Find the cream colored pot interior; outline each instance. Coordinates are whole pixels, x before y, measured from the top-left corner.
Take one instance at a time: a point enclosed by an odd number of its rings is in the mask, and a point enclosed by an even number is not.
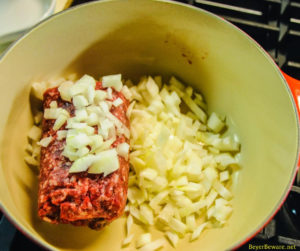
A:
[[[275,211],[290,186],[297,156],[298,132],[297,118],[291,98],[286,85],[274,63],[255,43],[244,34],[225,21],[201,10],[168,2],[137,0],[127,1],[101,1],[69,10],[48,20],[37,27],[13,46],[0,61],[0,97],[1,115],[0,125],[1,143],[0,192],[1,204],[11,219],[15,222],[28,234],[50,249],[71,250],[120,250],[120,244],[125,234],[124,219],[117,220],[100,232],[66,225],[53,225],[39,221],[37,214],[37,175],[26,166],[23,160],[26,141],[26,134],[31,124],[29,97],[30,82],[73,72],[91,74],[97,78],[101,75],[116,73],[122,73],[124,77],[134,78],[146,74],[174,75],[203,92],[210,109],[225,115],[240,136],[242,144],[242,165],[237,184],[234,188],[234,212],[226,227],[206,231],[199,240],[192,243],[181,241],[177,250],[224,250],[233,247],[254,233]]]

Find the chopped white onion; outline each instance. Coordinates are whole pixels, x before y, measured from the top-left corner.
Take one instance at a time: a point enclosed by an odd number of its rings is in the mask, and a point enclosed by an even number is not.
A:
[[[38,142],[39,145],[43,147],[47,147],[51,142],[53,138],[52,136],[48,136],[50,137],[46,137],[42,139]]]
[[[140,249],[138,250],[141,251],[153,251],[158,249],[164,246],[165,242],[163,239],[159,239],[157,240],[156,240],[145,245]]]
[[[71,97],[75,97],[77,95],[87,95],[87,92],[91,89],[88,87],[93,86],[94,89],[96,84],[96,83],[95,79],[90,76],[86,75],[85,75],[80,79],[75,83],[75,84],[70,87],[70,95]]]
[[[145,245],[151,242],[151,235],[150,233],[146,233],[141,235],[140,235],[136,242],[136,248],[140,248]]]
[[[149,168],[145,168],[147,169],[142,170],[140,174],[140,178],[141,177],[145,178],[149,180],[154,180],[156,178],[157,174],[158,174],[156,170]]]
[[[95,155],[95,160],[91,166],[88,171],[88,173],[98,174],[103,173],[105,177],[106,176],[115,171],[118,169],[119,169],[119,162],[117,153],[115,148],[109,150],[103,151]]]
[[[69,173],[74,173],[86,171],[91,165],[95,160],[95,155],[91,155],[91,154],[84,157],[80,158],[79,158],[73,162],[71,168],[69,169]]]
[[[203,110],[187,95],[185,95],[182,97],[184,101],[194,114],[199,118],[201,122],[205,123],[207,119],[207,116]]]
[[[107,99],[111,100],[113,98],[112,94],[112,90],[109,86],[107,89]]]
[[[171,243],[174,248],[176,247],[179,239],[178,235],[175,233],[167,231],[166,233],[165,233],[167,237]]]
[[[193,241],[197,239],[200,235],[203,230],[207,225],[207,223],[204,223],[202,224],[195,229],[191,236],[191,239],[189,240]]]
[[[38,112],[34,117],[34,122],[37,126],[38,125],[42,122],[43,114],[42,112]]]
[[[68,117],[62,114],[58,116],[53,126],[53,130],[57,130],[61,128],[66,122],[68,118]]]
[[[34,82],[31,87],[32,87],[32,91],[35,97],[41,100],[43,100],[43,95],[45,91],[46,91],[48,87],[47,88],[47,83],[45,82]]]
[[[32,154],[33,150],[33,148],[32,144],[27,144],[25,148],[25,149],[27,153]]]
[[[82,121],[86,121],[88,118],[88,114],[86,110],[87,109],[81,108],[83,109],[76,109],[75,112],[75,116],[76,120],[80,122]]]
[[[60,95],[63,100],[71,102],[72,97],[71,94],[70,89],[72,85],[73,87],[73,82],[71,81],[67,81],[65,82],[64,82],[60,85],[58,89],[60,93]]]
[[[78,96],[73,97],[73,103],[77,110],[78,109],[79,109],[88,105],[89,104],[87,99],[82,95],[78,95]]]
[[[111,75],[102,77],[102,85],[104,88],[108,87],[112,87],[117,91],[121,91],[123,85],[121,79],[121,74],[117,74],[115,75]]]
[[[44,111],[44,118],[47,119],[57,119],[60,115],[64,115],[64,116],[68,117],[70,116],[67,110],[66,110],[62,108],[46,108]]]
[[[216,133],[220,132],[224,127],[225,125],[219,117],[218,117],[216,113],[212,113],[209,118],[207,122],[207,124],[208,128],[209,128]]]
[[[129,87],[133,99],[129,107],[127,115],[131,122],[131,146],[130,161],[132,168],[129,178],[128,203],[130,209],[129,214],[136,218],[140,223],[150,227],[154,221],[157,229],[161,231],[167,231],[166,236],[175,248],[179,239],[178,235],[182,238],[186,233],[191,233],[190,241],[196,240],[206,228],[224,224],[232,212],[231,199],[232,195],[228,187],[231,179],[231,167],[238,164],[238,158],[234,155],[239,149],[238,138],[229,136],[225,137],[219,134],[225,126],[225,118],[213,113],[207,120],[206,106],[201,95],[190,87],[186,87],[173,76],[170,81],[170,85],[163,85],[161,78],[143,77],[138,85]],[[182,109],[189,109],[186,113],[182,113]],[[201,225],[197,218],[201,218]]]
[[[113,101],[113,105],[116,107],[117,107],[123,103],[123,100],[121,98],[117,98],[117,99]]]
[[[100,120],[97,114],[98,113],[91,113],[88,115],[88,119],[87,117],[86,121],[89,126],[94,126],[99,124],[100,122]]]
[[[32,126],[27,135],[29,139],[34,140],[32,141],[37,141],[41,138],[42,132],[41,128],[38,127],[34,125],[35,126]]]
[[[41,146],[36,143],[34,143],[33,146],[32,154],[31,154],[33,158],[39,159],[40,154],[41,150]]]
[[[133,219],[131,215],[130,214],[127,218],[126,225],[127,237],[129,234],[133,223]]]
[[[127,160],[128,159],[129,149],[129,144],[127,143],[122,143],[117,146],[117,151],[119,155],[123,157]]]
[[[132,95],[129,89],[126,85],[124,85],[121,90],[121,91],[127,100],[131,101],[132,97]]]
[[[188,230],[193,231],[195,229],[196,229],[197,224],[196,226],[195,214],[191,214],[187,216],[186,219],[186,223]]]
[[[146,224],[153,225],[154,223],[154,218],[152,209],[147,204],[143,204],[141,205],[140,206],[140,211],[141,217],[144,218],[142,219],[148,223]]]
[[[228,171],[224,171],[220,173],[220,181],[222,182],[228,180],[230,178],[229,173]]]
[[[39,162],[34,158],[31,156],[26,156],[24,159],[26,163],[32,166],[39,166]]]
[[[68,132],[66,141],[67,145],[68,145],[74,148],[79,148],[84,147],[91,144],[92,142],[91,137],[85,134],[86,133],[79,132],[75,135],[70,135]]]
[[[172,217],[169,222],[169,227],[176,232],[182,234],[184,234],[187,228],[185,224],[181,221],[177,219]]]
[[[130,244],[132,242],[134,235],[135,234],[132,234],[128,236],[123,240],[122,245],[122,246],[126,246]]]
[[[67,134],[67,130],[61,130],[57,132],[57,138],[58,140],[62,140],[62,139],[66,138]]]
[[[50,108],[58,108],[58,105],[56,101],[51,101],[50,106],[49,104]]]

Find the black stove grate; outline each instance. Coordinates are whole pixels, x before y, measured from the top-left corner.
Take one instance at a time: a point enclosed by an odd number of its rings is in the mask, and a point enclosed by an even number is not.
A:
[[[205,9],[223,17],[243,30],[256,40],[272,57],[282,70],[293,77],[300,79],[300,0],[200,0],[179,0],[181,2],[196,6]],[[293,187],[285,203],[276,215],[264,229],[251,240],[240,248],[241,251],[257,248],[264,249],[283,249],[300,250],[300,211],[299,207],[300,203],[300,175],[298,174]],[[0,211],[0,251],[17,250],[25,250],[38,251],[43,250],[17,230],[13,226]],[[89,1],[83,0],[74,0],[73,5],[83,3]]]
[[[256,40],[268,52],[283,71],[295,78],[300,79],[300,0],[213,0],[199,0],[189,1],[182,1],[202,8],[208,10],[221,16],[239,27]]]

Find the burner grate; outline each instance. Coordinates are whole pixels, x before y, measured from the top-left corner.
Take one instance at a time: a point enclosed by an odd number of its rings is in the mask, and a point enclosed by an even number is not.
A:
[[[293,1],[287,0],[217,0],[213,1],[209,0],[194,0],[191,4],[210,11],[219,15],[236,25],[247,33],[257,41],[272,57],[277,64],[288,74],[296,78],[300,79],[300,0],[294,0]],[[190,1],[185,1],[186,3],[190,3]]]

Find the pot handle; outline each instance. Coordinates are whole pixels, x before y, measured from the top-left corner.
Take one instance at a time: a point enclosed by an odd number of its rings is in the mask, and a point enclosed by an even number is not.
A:
[[[290,88],[296,105],[299,117],[300,119],[300,80],[293,78],[282,71],[281,72],[286,80]]]
[[[281,72],[286,80],[289,86],[293,96],[296,106],[298,113],[299,119],[300,117],[300,80],[293,78],[282,71]],[[298,166],[299,168],[300,166],[300,159],[299,157]]]

